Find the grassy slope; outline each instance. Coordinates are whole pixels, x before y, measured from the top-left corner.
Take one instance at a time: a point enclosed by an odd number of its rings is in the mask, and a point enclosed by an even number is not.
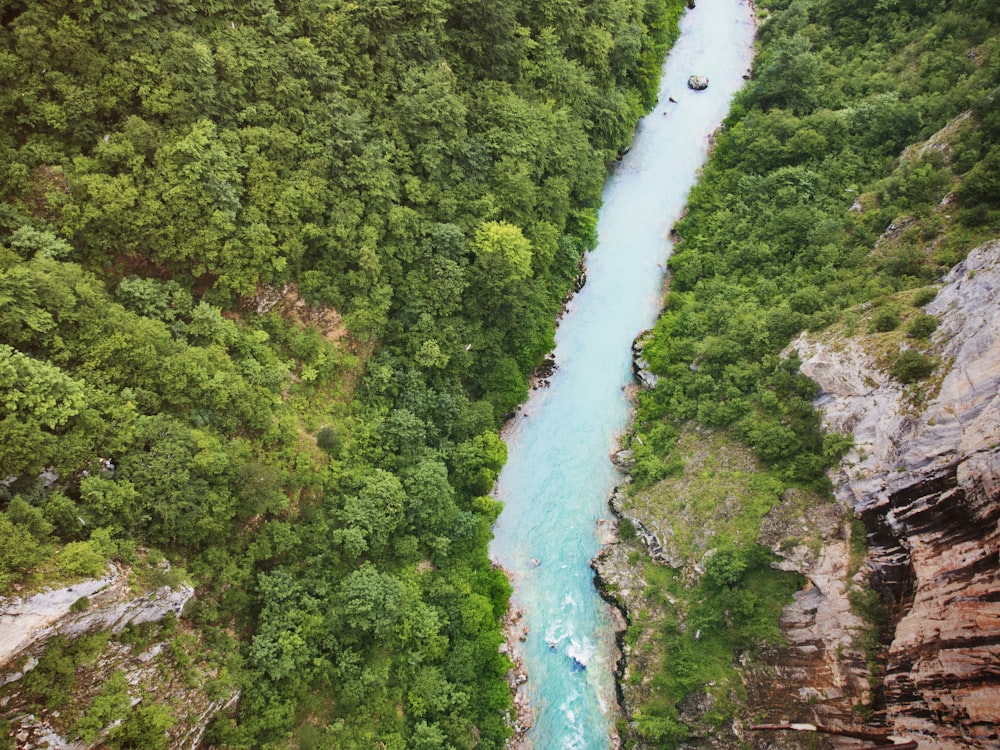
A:
[[[644,352],[661,378],[659,387],[641,397],[631,446],[639,459],[623,512],[659,534],[677,554],[675,571],[638,557],[639,541],[627,541],[647,591],[627,637],[650,671],[630,675],[643,689],[631,739],[649,747],[673,747],[690,732],[711,734],[737,713],[748,712],[735,654],[752,653],[778,640],[777,615],[796,583],[769,567],[758,541],[762,516],[782,498],[794,498],[798,517],[829,501],[822,469],[838,457],[842,438],[822,435],[808,402],[814,392],[794,379],[794,362],[781,364],[780,350],[804,326],[832,339],[861,331],[865,344],[897,378],[901,341],[918,351],[926,348],[921,310],[938,276],[980,242],[1000,231],[997,196],[987,197],[979,185],[995,183],[998,131],[994,105],[1000,60],[996,11],[892,8],[878,19],[863,19],[864,9],[823,2],[765,2],[761,47],[752,82],[739,98],[678,232],[683,238],[670,265],[675,277],[663,317]],[[711,553],[734,552],[746,565],[722,584],[712,580]],[[941,377],[933,372],[914,378],[913,398],[927,399]],[[877,622],[879,605],[860,589],[853,599],[864,617]],[[816,527],[786,542],[818,547],[822,540]]]

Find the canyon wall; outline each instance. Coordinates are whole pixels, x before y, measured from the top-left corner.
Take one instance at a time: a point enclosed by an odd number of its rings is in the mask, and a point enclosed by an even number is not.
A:
[[[807,582],[781,614],[783,644],[739,660],[745,698],[735,720],[722,727],[706,725],[701,718],[711,712],[710,688],[679,705],[680,717],[693,731],[684,747],[802,747],[801,734],[749,730],[753,723],[811,722],[837,728],[867,729],[916,740],[922,750],[997,747],[1000,715],[1000,331],[1000,240],[979,247],[947,275],[933,301],[910,314],[934,315],[939,325],[928,341],[894,332],[873,336],[864,325],[801,335],[791,347],[802,360],[801,370],[821,386],[817,404],[828,430],[853,435],[854,445],[832,473],[835,500],[824,504],[787,492],[762,521],[757,540],[780,557],[777,567],[800,573]],[[611,502],[618,516],[628,521],[631,540],[613,539],[594,562],[599,587],[629,616],[642,618],[645,625],[622,640],[621,699],[629,720],[655,689],[649,680],[636,677],[657,668],[656,624],[664,619],[649,603],[648,584],[634,562],[638,551],[689,576],[698,576],[699,560],[679,558],[671,538],[670,523],[620,489]],[[911,346],[934,358],[937,366],[929,378],[907,385],[889,375],[892,361]],[[874,624],[858,604],[873,588],[887,620]],[[859,741],[822,735],[811,740],[819,747],[855,748]],[[712,525],[691,518],[696,535],[712,538]],[[699,546],[702,562],[711,550]],[[868,553],[857,543],[864,535]]]
[[[895,733],[918,739],[921,748],[997,747],[1000,712],[1000,355],[1000,241],[977,248],[944,279],[944,285],[925,311],[941,321],[929,343],[940,364],[930,380],[905,387],[886,376],[859,339],[830,343],[804,335],[795,343],[804,371],[823,388],[819,402],[828,429],[854,434],[855,446],[836,472],[836,497],[862,518],[868,531],[870,578],[889,606],[891,635],[883,684],[886,722]]]
[[[207,725],[217,713],[232,708],[240,695],[225,676],[225,666],[212,658],[200,634],[178,618],[195,593],[190,585],[142,585],[129,567],[114,563],[104,577],[20,597],[0,597],[0,747],[12,746],[22,750],[80,750],[106,746],[119,726],[143,707],[161,705],[169,718],[163,729],[169,737],[169,747],[191,749],[199,747]],[[117,707],[118,716],[107,713],[106,687],[122,677],[127,685],[126,705]],[[87,729],[86,717],[93,711],[103,719]],[[38,669],[48,676],[41,682],[31,679]],[[159,567],[165,576],[171,571],[165,560]],[[58,687],[46,687],[58,680]]]

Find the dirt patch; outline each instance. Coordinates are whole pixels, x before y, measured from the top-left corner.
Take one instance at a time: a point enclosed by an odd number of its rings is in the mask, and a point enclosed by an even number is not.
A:
[[[305,326],[312,326],[318,329],[326,340],[334,344],[348,337],[349,333],[339,312],[330,306],[309,304],[300,296],[297,284],[290,282],[280,287],[274,287],[267,285],[259,285],[255,297],[249,301],[249,307],[259,314],[276,311],[284,318]]]

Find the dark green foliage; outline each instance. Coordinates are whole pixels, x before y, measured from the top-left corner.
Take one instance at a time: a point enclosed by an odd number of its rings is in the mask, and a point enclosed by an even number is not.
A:
[[[926,288],[917,291],[912,301],[912,305],[919,308],[924,306],[931,302],[937,295],[937,289],[933,288]]]
[[[165,750],[171,743],[166,731],[177,722],[167,707],[152,702],[151,695],[145,700],[128,713],[124,721],[111,732],[110,737],[111,745],[117,750]]]
[[[654,695],[637,716],[636,734],[658,747],[675,748],[688,736],[688,727],[680,721],[677,707],[686,696],[719,685],[724,692],[714,691],[717,705],[704,721],[721,724],[731,717],[732,707],[725,704],[735,698],[727,692],[743,690],[733,672],[733,653],[751,652],[763,645],[780,643],[780,633],[777,623],[782,609],[803,582],[801,576],[778,572],[769,567],[772,556],[767,549],[754,544],[718,549],[708,562],[705,573],[691,591],[682,592],[683,599],[690,603],[682,621],[669,619],[661,631],[665,660],[662,671],[653,676]],[[678,585],[676,579],[670,578],[659,583],[668,588]]]
[[[936,365],[936,360],[914,349],[906,349],[895,361],[891,367],[891,375],[904,384],[910,384],[926,378],[932,373]]]
[[[872,329],[877,332],[886,332],[894,330],[899,326],[901,319],[899,310],[894,305],[887,305],[879,309],[873,317],[872,322]]]
[[[938,320],[935,316],[927,314],[923,314],[912,319],[906,326],[906,335],[912,338],[927,339],[935,331],[938,325]]]
[[[620,518],[618,522],[617,529],[618,537],[625,542],[636,538],[636,530],[634,525],[628,518]]]
[[[784,483],[826,490],[825,471],[851,446],[849,437],[823,434],[812,402],[817,388],[797,372],[798,362],[781,357],[802,329],[820,330],[863,309],[872,309],[869,333],[889,333],[904,325],[908,337],[926,341],[937,324],[932,315],[909,316],[888,294],[916,288],[912,304],[919,308],[932,300],[936,290],[925,287],[997,227],[1000,123],[995,100],[1000,78],[999,17],[976,0],[952,3],[868,2],[849,0],[776,0],[762,3],[767,12],[752,78],[735,102],[699,184],[691,192],[688,214],[674,227],[680,238],[670,262],[671,289],[644,355],[660,378],[656,389],[641,395],[635,423],[636,487],[662,480],[676,459],[676,435],[685,423],[727,429],[745,441]],[[683,624],[666,628],[668,663],[656,678],[657,696],[638,713],[636,731],[651,747],[676,747],[686,735],[677,707],[688,693],[703,691],[715,664],[729,668],[734,651],[777,636],[777,611],[753,588],[759,566],[751,546],[718,550],[696,589],[683,594],[692,607]],[[908,349],[890,366],[894,377],[907,384],[929,377],[937,362],[916,349]],[[951,237],[956,221],[980,232]],[[928,145],[903,150],[940,132]],[[719,708],[715,717],[722,721],[730,709]]]
[[[177,570],[149,573],[150,585],[170,583],[188,571],[200,590],[191,618],[209,634],[224,628],[243,637],[240,715],[215,722],[211,743],[253,748],[294,738],[317,747],[502,748],[510,699],[498,628],[510,586],[490,565],[485,550],[499,507],[487,496],[507,455],[496,428],[527,394],[527,374],[552,346],[555,316],[587,248],[592,246],[605,165],[626,147],[638,115],[655,100],[660,62],[681,11],[681,0],[591,3],[455,0],[410,2],[112,3],[56,1],[7,7],[0,35],[0,363],[0,466],[12,482],[0,499],[2,537],[24,543],[0,552],[0,589],[51,556],[67,574],[94,573],[112,557],[135,559],[137,546],[163,549]],[[160,747],[172,717],[149,696],[107,739],[113,747]],[[114,712],[111,693],[77,731],[90,737]],[[38,488],[36,478],[48,466],[60,475],[58,487]],[[271,297],[275,287],[287,294],[270,313],[258,297]],[[337,308],[303,311],[295,292],[308,302]]]

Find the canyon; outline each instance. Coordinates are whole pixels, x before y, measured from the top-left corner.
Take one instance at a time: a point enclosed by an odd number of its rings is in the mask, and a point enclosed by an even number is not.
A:
[[[853,446],[831,473],[833,501],[819,502],[787,490],[761,522],[757,540],[780,558],[775,567],[800,573],[806,582],[783,611],[780,624],[784,643],[737,659],[746,699],[735,720],[721,729],[704,724],[714,702],[709,690],[689,697],[680,707],[680,717],[693,731],[690,747],[798,747],[796,733],[754,732],[752,724],[806,722],[837,728],[859,728],[917,741],[920,748],[984,748],[997,746],[997,708],[1000,704],[1000,599],[998,593],[1000,537],[1000,241],[981,245],[945,276],[933,300],[916,311],[937,318],[938,326],[923,347],[938,365],[929,379],[904,385],[890,375],[886,355],[897,356],[916,342],[898,334],[876,335],[840,325],[825,331],[801,333],[789,349],[801,359],[801,371],[819,384],[816,401],[827,431],[853,436]],[[629,719],[653,691],[648,679],[638,679],[657,659],[655,630],[671,603],[658,612],[644,592],[649,584],[634,565],[637,550],[693,579],[700,575],[711,552],[712,525],[700,525],[691,551],[682,555],[676,536],[677,521],[658,517],[621,487],[612,496],[611,506],[636,534],[631,540],[618,533],[593,562],[599,586],[633,620],[641,614],[645,626],[628,643],[621,631],[620,696]],[[859,594],[875,591],[885,620],[873,623],[858,611]],[[753,457],[729,452],[722,469],[753,472]],[[826,736],[819,738],[821,747],[852,747],[858,741]],[[705,457],[688,454],[686,472],[704,470]],[[740,496],[736,491],[714,511],[721,519]],[[712,453],[709,435],[695,438],[702,452]],[[862,532],[868,549],[859,559],[856,543]]]

